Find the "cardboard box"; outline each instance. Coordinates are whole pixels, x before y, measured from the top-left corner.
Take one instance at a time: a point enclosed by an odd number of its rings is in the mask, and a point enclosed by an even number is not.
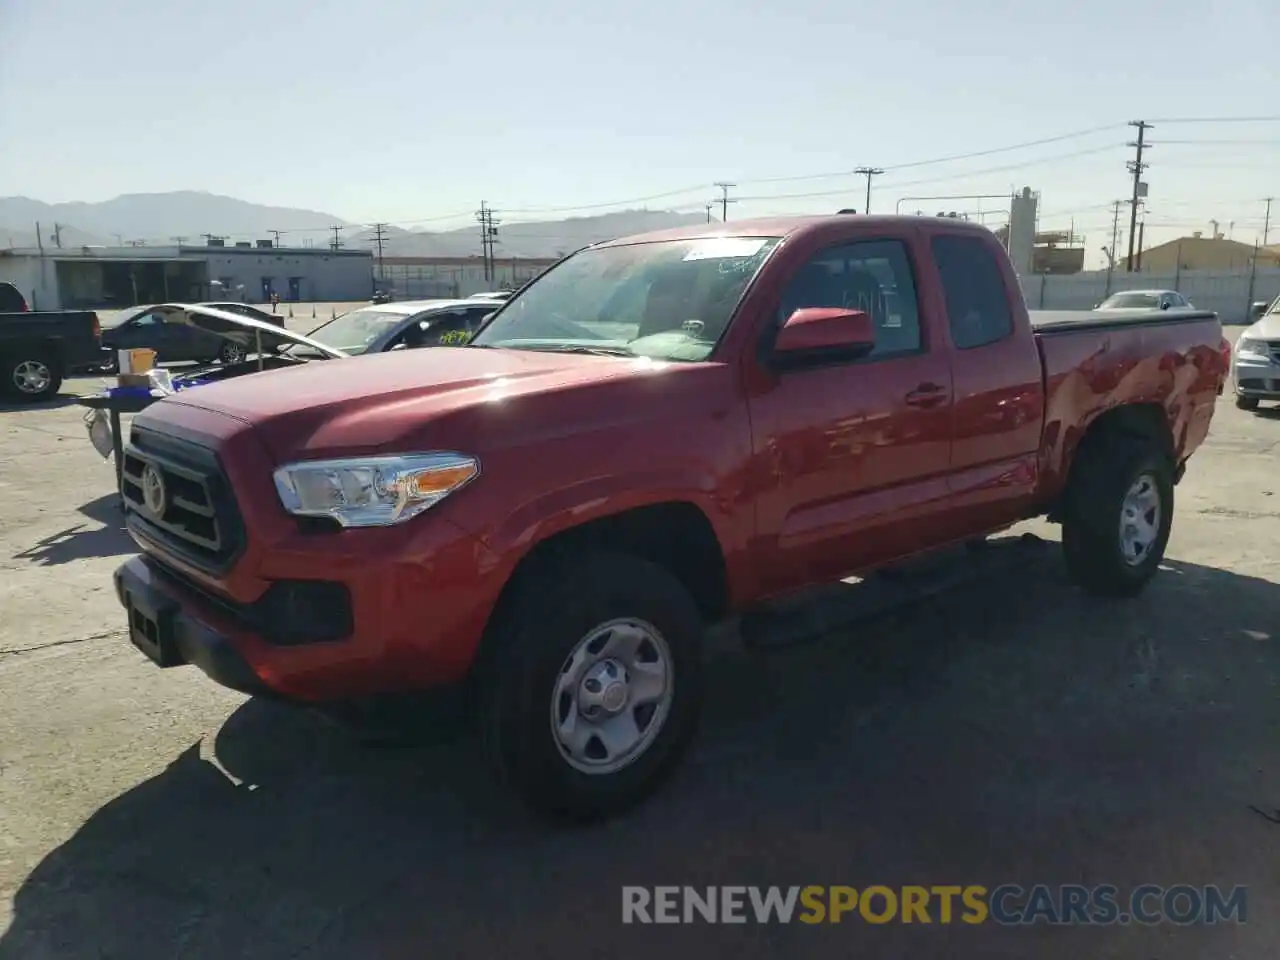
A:
[[[122,373],[117,376],[118,386],[125,387],[152,387],[150,376],[146,374],[130,374]]]
[[[120,374],[145,374],[154,367],[156,354],[154,350],[147,348],[136,348],[118,350],[118,369]]]

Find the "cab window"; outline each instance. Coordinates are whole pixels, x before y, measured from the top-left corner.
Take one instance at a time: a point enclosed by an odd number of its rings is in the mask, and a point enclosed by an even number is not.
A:
[[[988,245],[976,237],[944,235],[933,237],[931,245],[943,288],[952,342],[957,349],[971,349],[996,343],[1012,335],[1014,328],[1009,296],[1000,268]]]
[[[875,328],[876,346],[868,358],[872,360],[918,352],[923,346],[915,284],[905,246],[900,240],[854,242],[824,249],[815,255],[799,269],[784,289],[777,318],[779,326],[796,310],[805,307],[838,307],[868,312]]]

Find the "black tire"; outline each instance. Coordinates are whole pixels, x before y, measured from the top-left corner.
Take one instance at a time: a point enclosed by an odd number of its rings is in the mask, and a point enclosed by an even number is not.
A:
[[[573,560],[546,560],[522,577],[512,601],[488,638],[479,676],[479,728],[486,755],[498,774],[534,812],[554,820],[581,823],[606,819],[628,810],[655,790],[674,770],[696,729],[701,696],[701,641],[704,625],[693,599],[677,579],[661,567],[636,557],[596,552]],[[563,756],[552,728],[555,686],[576,647],[598,627],[623,617],[643,621],[658,629],[669,655],[672,692],[661,728],[630,762],[611,773],[581,772]]]
[[[247,357],[247,352],[244,347],[231,341],[226,341],[219,350],[218,360],[225,365],[229,365],[244,361]]]
[[[63,382],[63,373],[59,359],[54,355],[38,349],[11,352],[0,362],[3,372],[3,381],[0,388],[4,395],[17,402],[32,403],[46,401],[56,396]]]
[[[1100,596],[1125,597],[1138,595],[1156,572],[1164,556],[1171,529],[1174,500],[1173,467],[1168,456],[1147,440],[1126,436],[1101,436],[1086,440],[1078,454],[1064,504],[1062,545],[1067,571],[1072,580],[1088,592]],[[1131,561],[1126,555],[1121,536],[1121,520],[1126,497],[1143,476],[1149,479],[1158,502],[1159,516],[1154,520],[1155,535],[1144,555]]]
[[[1248,397],[1237,394],[1235,397],[1235,406],[1239,409],[1247,411],[1254,411],[1258,409],[1260,404],[1259,398],[1255,397]]]

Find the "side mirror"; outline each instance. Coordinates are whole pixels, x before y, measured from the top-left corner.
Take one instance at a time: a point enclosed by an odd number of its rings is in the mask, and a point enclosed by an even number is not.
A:
[[[807,359],[858,359],[870,353],[875,347],[875,331],[870,315],[864,311],[840,308],[806,307],[795,310],[784,323],[775,341],[774,352],[784,364]]]
[[[1167,310],[1171,308],[1171,303],[1168,301],[1162,301],[1160,305],[1160,310]]]
[[[1255,302],[1251,305],[1249,314],[1250,320],[1255,321],[1263,316],[1269,304],[1263,300],[1259,302]]]

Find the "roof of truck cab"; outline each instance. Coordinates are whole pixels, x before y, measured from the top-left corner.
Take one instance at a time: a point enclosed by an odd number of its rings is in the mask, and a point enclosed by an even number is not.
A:
[[[836,214],[745,219],[726,223],[696,224],[613,239],[594,245],[598,247],[618,246],[639,243],[731,237],[787,237],[812,232],[823,232],[837,225],[844,226],[855,220],[860,228],[871,230],[878,228],[899,231],[905,227],[937,222],[945,225],[949,231],[994,235],[989,229],[978,224],[955,219],[900,215],[870,215]]]

